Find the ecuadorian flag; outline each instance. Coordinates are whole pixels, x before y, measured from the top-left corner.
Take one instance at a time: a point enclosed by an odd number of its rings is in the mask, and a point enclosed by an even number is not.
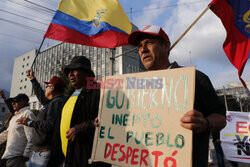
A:
[[[80,44],[90,46],[106,48],[112,48],[124,45],[128,45],[128,36],[131,32],[132,26],[130,22],[118,0],[61,0],[61,1],[55,14],[44,37],[61,41],[72,43]]]
[[[227,32],[227,36],[225,41],[223,45],[224,50],[231,63],[238,69],[238,72],[239,78],[246,89],[246,85],[244,81],[241,77],[244,67],[247,61],[250,57],[250,0],[214,0],[209,4],[213,5],[210,8],[221,20]]]

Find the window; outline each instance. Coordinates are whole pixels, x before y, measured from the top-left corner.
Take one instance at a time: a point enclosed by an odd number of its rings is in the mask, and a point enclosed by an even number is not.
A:
[[[29,56],[26,58],[29,59]]]
[[[3,106],[1,111],[4,112],[5,112],[5,108]]]
[[[22,65],[22,68],[24,68],[24,65]]]
[[[21,84],[23,80],[20,80]]]
[[[32,109],[36,109],[36,102],[34,102],[32,107],[34,108]]]
[[[21,75],[25,74],[23,73],[22,71]]]
[[[20,90],[22,90],[22,87],[20,87]]]
[[[30,63],[27,63],[27,67],[29,64]]]
[[[25,84],[24,89],[26,89],[26,85]]]
[[[23,58],[23,61],[25,61],[25,58]]]

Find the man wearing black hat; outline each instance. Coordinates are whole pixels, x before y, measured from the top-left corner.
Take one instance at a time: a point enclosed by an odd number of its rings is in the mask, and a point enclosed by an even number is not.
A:
[[[28,101],[29,103],[29,99],[27,95],[23,94],[18,94],[15,98],[10,98],[13,108],[16,111],[10,121],[9,126],[7,130],[8,134],[6,148],[4,153],[2,157],[2,159],[6,159],[6,167],[24,167],[26,162],[29,158],[33,149],[33,147],[31,141],[33,132],[32,128],[21,125],[16,122],[19,118],[26,117],[30,119],[35,119],[35,115],[30,111]]]
[[[21,124],[31,127],[35,130],[34,136],[32,142],[34,146],[34,150],[29,162],[28,167],[38,167],[47,166],[51,153],[52,145],[52,141],[55,125],[56,120],[60,115],[63,103],[63,96],[65,84],[64,80],[57,76],[53,76],[48,82],[43,82],[46,84],[45,93],[36,79],[32,70],[28,70],[26,73],[27,76],[31,81],[34,91],[34,92],[38,99],[40,101],[44,108],[39,112],[36,120],[27,118],[22,118],[17,121]]]
[[[70,64],[65,67],[64,72],[68,77],[71,84],[73,88],[71,95],[67,100],[63,107],[61,116],[60,121],[58,124],[57,131],[55,135],[57,140],[54,142],[59,145],[55,146],[57,148],[49,166],[54,167],[59,166],[63,160],[66,167],[89,167],[96,166],[100,167],[105,166],[111,166],[103,163],[88,164],[88,160],[91,155],[93,141],[95,128],[94,124],[94,120],[98,114],[98,110],[100,93],[99,89],[86,89],[87,81],[87,77],[96,77],[91,69],[91,65],[90,60],[83,56],[77,56],[72,59]]]
[[[220,101],[208,77],[203,73],[197,70],[196,69],[195,92],[195,96],[194,109],[188,112],[184,115],[180,121],[181,126],[185,128],[193,131],[193,167],[206,167],[208,164],[208,146],[209,132],[210,130],[219,132],[226,125],[225,114],[225,106]],[[163,30],[161,27],[155,26],[147,26],[141,31],[136,31],[130,34],[128,41],[130,45],[137,46],[140,58],[144,66],[148,71],[178,68],[181,68],[176,62],[170,63],[169,59],[170,45],[170,41],[167,34]]]

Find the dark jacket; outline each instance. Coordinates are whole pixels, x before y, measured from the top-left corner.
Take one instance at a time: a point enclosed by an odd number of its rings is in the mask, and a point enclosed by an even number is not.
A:
[[[54,130],[56,120],[58,117],[60,115],[63,103],[63,96],[58,96],[50,100],[48,100],[45,96],[45,94],[40,85],[37,81],[36,79],[31,80],[34,92],[38,99],[44,107],[42,110],[40,110],[37,116],[37,120],[32,122],[30,126],[34,128],[35,132],[33,138],[32,137],[32,142],[34,146],[34,150],[38,150],[52,147],[52,141]]]
[[[196,69],[195,86],[195,95],[194,108],[202,113],[204,117],[208,117],[210,114],[214,113],[219,114],[225,116],[226,114],[226,110],[224,105],[220,100],[217,95],[213,87],[209,78],[203,73],[197,70]],[[207,132],[199,133],[193,133],[193,167],[204,167],[208,166],[208,147],[209,135],[209,131],[205,131]],[[180,67],[175,61],[170,68],[180,68]]]
[[[107,166],[111,166],[103,163],[98,163],[88,164],[88,160],[91,156],[93,142],[95,129],[94,124],[94,119],[97,117],[98,113],[100,94],[100,89],[87,89],[83,88],[76,102],[73,113],[70,128],[75,127],[76,131],[76,137],[74,141],[68,141],[67,154],[65,159],[62,152],[60,134],[60,122],[59,120],[56,127],[55,140],[55,147],[52,152],[52,156],[48,166],[51,167],[56,167],[61,164],[64,159],[66,167],[92,167],[96,166],[98,167]],[[71,94],[75,91],[73,90]]]

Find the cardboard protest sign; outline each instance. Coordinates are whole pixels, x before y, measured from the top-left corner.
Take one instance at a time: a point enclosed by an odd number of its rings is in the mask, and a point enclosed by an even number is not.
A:
[[[100,121],[100,126],[96,130],[92,153],[91,161],[101,161],[120,166],[150,166],[155,167],[159,166],[174,167],[192,167],[192,131],[182,128],[180,124],[180,119],[185,113],[193,108],[194,101],[195,73],[195,67],[188,67],[186,68],[172,69],[123,75],[119,76],[111,76],[101,81],[101,96],[99,108],[99,113],[98,117]],[[91,83],[87,86],[92,86]]]
[[[227,124],[225,128],[220,132],[221,145],[224,153],[225,158],[232,161],[244,162],[245,163],[250,163],[250,113],[244,112],[239,112],[227,111]]]

